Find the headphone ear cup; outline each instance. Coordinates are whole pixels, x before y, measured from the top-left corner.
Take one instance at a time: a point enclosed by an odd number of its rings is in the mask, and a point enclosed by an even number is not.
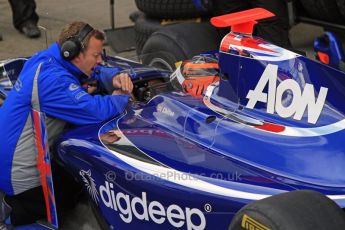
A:
[[[80,52],[81,48],[79,43],[73,40],[68,40],[64,42],[61,47],[61,54],[64,59],[69,61],[76,57]]]

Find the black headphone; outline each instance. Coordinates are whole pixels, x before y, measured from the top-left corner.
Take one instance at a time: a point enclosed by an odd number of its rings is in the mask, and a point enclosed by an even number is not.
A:
[[[61,55],[64,59],[69,61],[73,59],[83,50],[85,46],[84,47],[83,41],[87,36],[90,32],[94,30],[89,24],[85,24],[82,28],[77,35],[72,36],[69,38],[62,44],[61,49]]]

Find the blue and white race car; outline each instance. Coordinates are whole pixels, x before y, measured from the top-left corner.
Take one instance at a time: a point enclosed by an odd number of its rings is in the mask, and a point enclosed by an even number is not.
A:
[[[121,66],[130,72],[135,86],[134,93],[136,100],[128,105],[124,113],[102,124],[75,128],[65,132],[59,139],[56,150],[59,159],[67,170],[84,186],[102,227],[106,229],[325,229],[343,229],[345,225],[345,216],[342,209],[345,205],[345,146],[342,142],[345,138],[345,73],[338,70],[267,42],[250,34],[257,20],[273,15],[261,8],[214,18],[210,21],[216,26],[232,26],[232,32],[223,38],[218,52],[203,54],[181,64],[174,73],[142,65],[123,58],[108,57],[108,66]]]

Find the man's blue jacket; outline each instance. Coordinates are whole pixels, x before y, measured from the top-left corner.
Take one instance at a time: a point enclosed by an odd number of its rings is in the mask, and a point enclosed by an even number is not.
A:
[[[79,69],[70,62],[63,59],[60,54],[60,46],[56,43],[44,51],[37,53],[26,62],[20,75],[15,85],[0,109],[0,190],[9,195],[18,194],[40,185],[39,175],[36,165],[36,153],[34,145],[34,138],[32,130],[31,111],[31,100],[33,85],[33,81],[38,65],[42,63],[38,78],[38,90],[40,110],[46,114],[48,118],[46,122],[49,139],[53,136],[60,132],[59,128],[63,127],[64,122],[80,125],[98,123],[113,117],[123,112],[128,101],[128,95],[120,95],[116,96],[108,95],[104,96],[98,95],[93,96],[87,93],[85,89],[81,87],[81,80],[86,77]],[[99,66],[98,75],[109,78],[109,74],[102,74],[102,68]],[[111,82],[112,75],[109,79],[100,79],[100,82]],[[120,70],[114,68],[113,74]],[[105,71],[109,73],[109,68]]]

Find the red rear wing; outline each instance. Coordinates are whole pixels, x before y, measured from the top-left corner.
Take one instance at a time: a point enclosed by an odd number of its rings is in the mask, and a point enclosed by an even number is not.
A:
[[[255,20],[258,20],[268,18],[275,16],[274,14],[267,10],[262,8],[256,8],[252,9],[239,12],[224,15],[220,16],[214,17],[211,20],[212,25],[216,27],[231,27],[231,31],[239,33],[252,34],[254,25],[258,22]]]

